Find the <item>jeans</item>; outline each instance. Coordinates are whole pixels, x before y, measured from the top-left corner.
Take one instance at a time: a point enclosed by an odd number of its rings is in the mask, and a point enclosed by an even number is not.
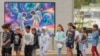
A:
[[[62,50],[62,48],[58,48],[58,55],[56,56],[62,56],[61,52]]]

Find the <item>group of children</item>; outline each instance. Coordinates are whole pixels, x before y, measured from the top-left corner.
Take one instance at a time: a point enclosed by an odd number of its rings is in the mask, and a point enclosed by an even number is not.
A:
[[[3,31],[2,38],[2,56],[12,56],[12,49],[13,47],[15,52],[16,50],[16,56],[21,56],[21,48],[23,44],[25,45],[24,50],[24,56],[36,56],[36,49],[40,48],[40,56],[46,56],[47,51],[49,43],[50,37],[48,33],[48,30],[46,26],[42,27],[42,34],[41,32],[40,37],[37,33],[37,32],[36,28],[31,28],[30,26],[26,26],[25,29],[24,33],[23,31],[22,33],[19,27],[15,27],[17,28],[13,31],[12,32],[11,27],[12,29],[11,24],[5,24],[3,25],[2,26]]]
[[[75,56],[73,54],[74,42],[76,45],[77,56],[88,56],[86,54],[86,50],[88,47],[88,35],[87,28],[85,27],[82,28],[80,32],[76,30],[76,28],[72,23],[68,23],[67,28],[68,28],[66,33],[65,35],[63,27],[60,23],[57,27],[57,30],[55,36],[55,40],[57,44],[58,51],[58,55],[56,56],[62,56],[61,52],[64,45],[64,43],[65,43],[67,50],[67,55],[70,56]],[[92,49],[91,47],[92,56],[99,56],[99,54],[97,50],[97,48],[99,40],[99,29],[97,24],[94,24],[92,30],[92,40],[93,38],[92,43]]]
[[[37,33],[37,32],[36,28],[31,28],[30,26],[26,26],[25,29],[24,33],[23,31],[22,33],[19,27],[16,27],[15,31],[10,30],[12,29],[11,24],[4,24],[2,27],[3,31],[2,38],[2,56],[10,56],[12,55],[12,51],[13,45],[14,43],[14,49],[16,52],[16,56],[21,56],[21,48],[23,44],[25,45],[24,50],[24,56],[36,56],[36,49],[38,49],[39,47],[40,51],[40,56],[47,56],[47,52],[49,45],[50,39],[50,35],[48,33],[48,28],[46,26],[42,27],[41,31],[43,32],[40,35],[40,37]],[[60,23],[57,27],[57,31],[55,33],[55,38],[54,38],[57,44],[58,54],[57,56],[62,56],[61,52],[63,48],[64,45],[66,45],[67,51],[67,55],[69,56],[73,56],[73,53],[74,43],[76,44],[77,56],[86,56],[86,48],[88,48],[88,33],[86,27],[83,27],[80,32],[76,30],[76,28],[72,23],[68,23],[67,27],[69,28],[67,30],[65,35],[63,27]],[[92,52],[92,56],[99,56],[99,54],[97,50],[97,48],[99,40],[99,34],[98,25],[96,24],[94,24],[92,30],[92,40],[93,38],[91,52]]]

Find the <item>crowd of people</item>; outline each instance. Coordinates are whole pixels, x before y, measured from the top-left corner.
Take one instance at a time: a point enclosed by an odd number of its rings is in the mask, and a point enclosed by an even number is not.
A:
[[[24,55],[27,56],[36,56],[36,49],[39,49],[40,47],[40,56],[46,56],[46,53],[48,48],[50,37],[48,33],[46,32],[48,31],[46,26],[42,27],[42,32],[40,36],[38,36],[36,28],[32,28],[32,30],[30,26],[26,26],[25,28],[25,32],[21,32],[19,27],[16,27],[15,31],[12,31],[11,27],[12,29],[11,24],[4,24],[2,27],[3,31],[2,38],[2,56],[11,56],[12,54],[12,48],[14,48],[15,53],[16,51],[16,56],[21,56],[21,48],[23,44],[25,44],[24,51]]]
[[[22,32],[20,29],[20,27],[16,27],[16,28],[13,32],[11,25],[12,24],[3,24],[2,27],[3,31],[2,38],[2,56],[11,56],[12,54],[12,48],[14,48],[15,53],[16,51],[16,56],[21,56],[21,51],[23,43],[25,45],[24,48],[24,56],[36,56],[36,50],[39,49],[40,51],[40,56],[48,56],[47,54],[49,46],[50,38],[50,36],[48,32],[48,28],[45,26],[42,27],[41,31],[42,31],[40,35],[38,35],[36,28],[31,28],[31,26],[27,26],[25,27],[25,31]],[[74,23],[68,23],[67,26],[68,30],[67,28],[66,34],[65,32],[62,25],[60,24],[58,24],[57,29],[55,33],[55,35],[54,40],[56,41],[58,53],[57,56],[62,56],[62,50],[64,46],[65,45],[66,45],[66,49],[67,53],[68,56],[74,56],[73,53],[73,48],[76,48],[77,54],[77,56],[87,56],[86,51],[86,50],[88,47],[88,35],[87,28],[85,27],[82,28],[80,32],[79,32],[73,24]],[[92,30],[92,46],[91,50],[92,56],[99,56],[99,54],[97,48],[99,40],[99,34],[98,25],[96,24],[94,24]],[[74,47],[74,44],[76,44],[76,47]]]
[[[64,45],[65,43],[67,50],[67,55],[70,56],[74,56],[73,53],[74,44],[76,44],[76,48],[75,46],[77,52],[77,56],[87,56],[86,51],[86,50],[88,47],[88,35],[87,28],[85,27],[82,28],[81,31],[78,31],[75,26],[76,25],[71,24],[73,23],[68,23],[67,27],[69,28],[67,30],[65,35],[63,27],[60,23],[57,27],[57,31],[56,32],[55,39],[57,43],[58,51],[58,55],[56,56],[62,56],[61,52]],[[99,56],[99,54],[97,48],[99,40],[99,29],[97,24],[94,24],[92,30],[92,40],[93,38],[92,42],[92,46],[91,50],[92,56]]]

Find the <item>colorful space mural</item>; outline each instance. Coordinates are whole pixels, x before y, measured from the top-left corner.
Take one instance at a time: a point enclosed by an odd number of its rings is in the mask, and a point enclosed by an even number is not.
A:
[[[49,30],[50,31],[54,32],[55,24],[55,3],[53,2],[5,2],[4,6],[5,10],[4,14],[5,22],[6,23],[12,23],[13,30],[14,29],[16,29],[14,28],[18,26],[22,29],[26,28],[24,27],[28,25],[32,27],[33,29],[34,27],[38,29],[42,27],[43,26],[47,26]]]

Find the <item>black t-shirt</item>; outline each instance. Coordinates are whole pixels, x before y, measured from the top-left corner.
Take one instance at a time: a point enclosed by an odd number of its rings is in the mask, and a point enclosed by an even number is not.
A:
[[[21,40],[22,36],[21,34],[14,34],[14,41],[13,42],[15,46],[19,46],[21,44]]]
[[[14,37],[14,33],[11,29],[10,31],[11,35],[11,43],[13,43]]]

